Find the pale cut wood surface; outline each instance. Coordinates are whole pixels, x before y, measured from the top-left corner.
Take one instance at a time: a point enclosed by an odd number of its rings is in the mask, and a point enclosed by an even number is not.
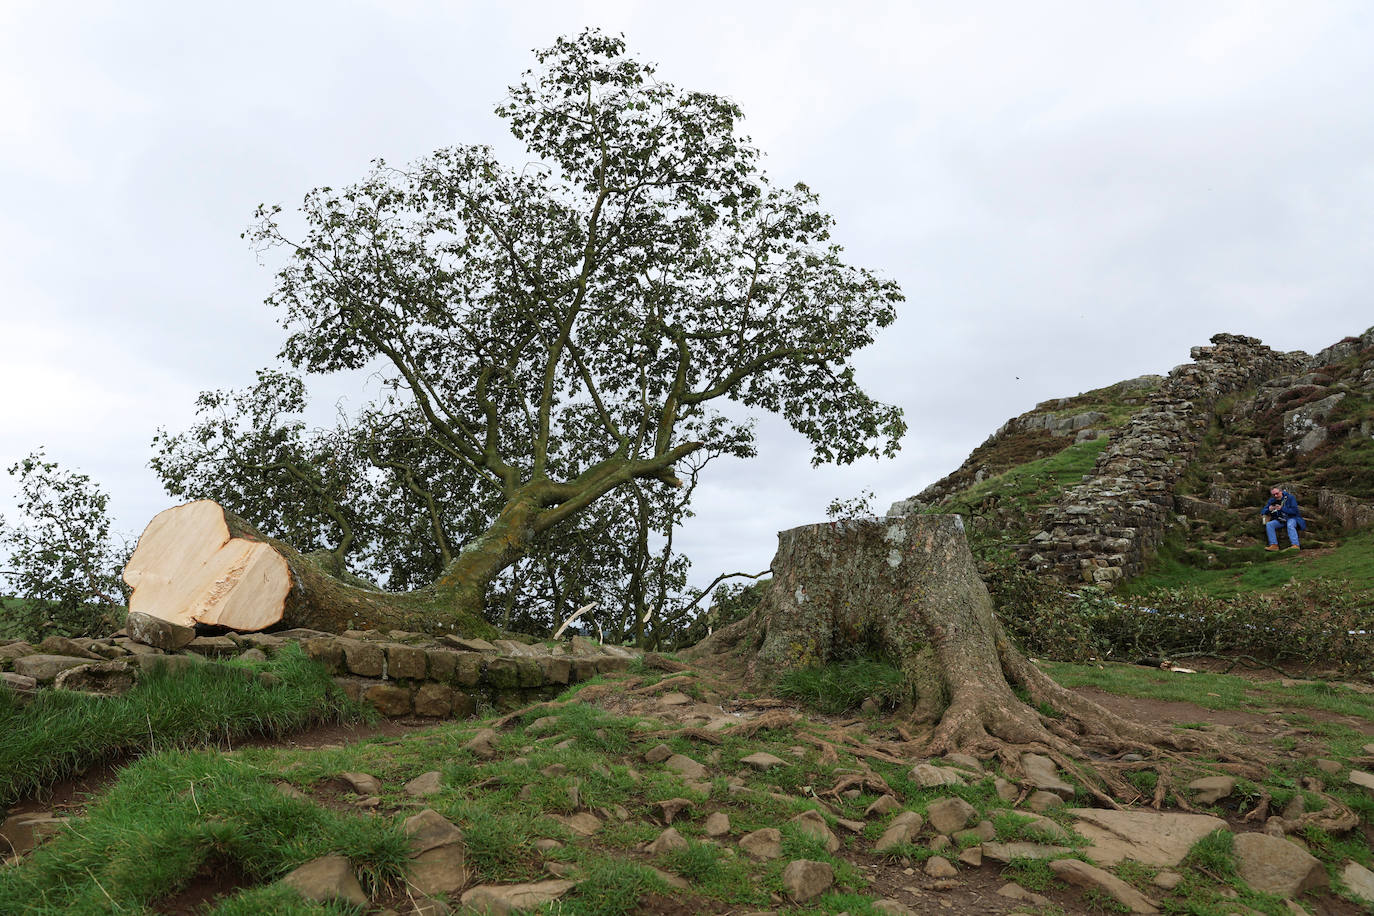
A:
[[[261,629],[279,621],[293,581],[287,561],[266,543],[231,537],[221,506],[206,499],[165,510],[150,521],[124,571],[124,580],[133,590],[128,609],[187,626],[200,622],[246,631]]]

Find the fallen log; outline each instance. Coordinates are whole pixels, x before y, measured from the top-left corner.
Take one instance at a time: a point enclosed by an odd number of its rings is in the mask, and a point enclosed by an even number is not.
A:
[[[436,621],[451,619],[447,597],[438,586],[401,594],[384,592],[353,576],[331,572],[325,565],[280,541],[264,535],[214,501],[202,500],[175,507],[158,514],[147,526],[122,574],[132,590],[128,609],[184,626],[206,624],[247,632],[278,626],[311,628],[335,633],[351,629],[398,629],[422,632],[455,632],[464,636],[493,636],[498,632],[482,619],[463,620],[460,626],[436,626]]]

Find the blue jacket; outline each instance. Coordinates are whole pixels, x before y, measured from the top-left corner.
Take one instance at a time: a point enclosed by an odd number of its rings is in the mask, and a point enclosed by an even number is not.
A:
[[[1297,520],[1299,528],[1305,530],[1307,526],[1294,496],[1288,490],[1283,490],[1281,499],[1270,498],[1265,505],[1264,512],[1281,521],[1286,521],[1291,518]]]

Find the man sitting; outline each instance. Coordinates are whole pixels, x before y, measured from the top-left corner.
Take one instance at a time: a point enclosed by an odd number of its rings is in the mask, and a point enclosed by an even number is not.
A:
[[[1300,549],[1298,534],[1299,529],[1306,530],[1306,524],[1295,498],[1291,492],[1276,486],[1271,489],[1270,498],[1263,511],[1268,542],[1267,551],[1278,551],[1277,534],[1280,527],[1286,526],[1290,545],[1287,549]]]

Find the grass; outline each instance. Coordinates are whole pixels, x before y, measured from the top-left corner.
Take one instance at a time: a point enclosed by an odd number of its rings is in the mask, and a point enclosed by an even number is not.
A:
[[[838,715],[857,707],[866,699],[875,699],[885,708],[896,707],[909,698],[902,671],[889,663],[872,659],[857,659],[816,667],[794,670],[784,675],[776,688],[779,695],[791,699],[827,714]]]
[[[1098,457],[1110,441],[1104,438],[1071,445],[1052,455],[1026,462],[974,484],[940,506],[937,511],[975,514],[975,507],[994,496],[1002,506],[1014,505],[1020,508],[1023,517],[1032,509],[1055,502],[1064,489],[1081,482],[1082,476],[1092,470]]]
[[[26,703],[8,689],[0,688],[0,803],[6,805],[59,779],[73,776],[104,760],[172,748],[237,741],[250,736],[280,734],[323,722],[360,718],[365,712],[343,696],[326,672],[292,645],[268,662],[256,666],[204,663],[174,674],[159,667],[144,673],[133,689],[119,697],[99,697],[77,692],[45,690]],[[259,675],[270,674],[276,679],[270,686]]]

